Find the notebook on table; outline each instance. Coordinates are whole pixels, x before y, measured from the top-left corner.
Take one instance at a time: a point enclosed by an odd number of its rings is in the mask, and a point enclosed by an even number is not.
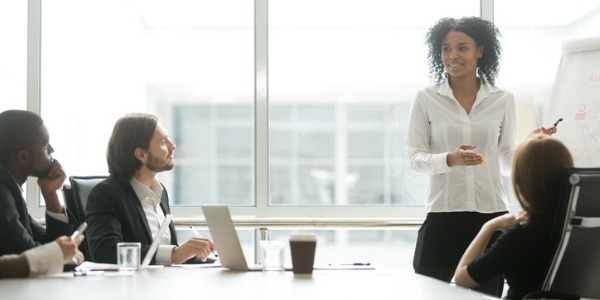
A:
[[[241,244],[231,217],[230,212],[227,206],[201,206],[212,238],[217,250],[222,267],[239,271],[262,271],[262,266],[258,264],[248,264],[245,257]],[[291,270],[291,266],[286,266],[284,270]]]

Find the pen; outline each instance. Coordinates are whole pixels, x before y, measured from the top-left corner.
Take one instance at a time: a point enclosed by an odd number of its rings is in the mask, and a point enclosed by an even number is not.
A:
[[[356,263],[341,263],[338,265],[345,266],[343,265],[354,266],[370,266],[370,263],[368,262],[364,263],[358,262],[354,262]],[[329,264],[330,266],[333,264]]]
[[[203,236],[191,225],[189,225],[189,227],[195,235],[195,236],[199,238],[203,238]],[[216,251],[212,251],[213,255],[216,257],[218,257],[218,255]]]
[[[195,235],[195,236],[199,238],[203,238],[203,237],[191,224],[189,227]]]
[[[366,262],[368,263],[363,263],[358,262],[354,263],[348,263],[344,264],[344,263],[340,265],[346,265],[361,266],[370,266],[370,263]]]
[[[100,275],[104,275],[104,271],[91,271],[75,270],[74,272],[73,270],[73,275],[76,276],[87,276]]]

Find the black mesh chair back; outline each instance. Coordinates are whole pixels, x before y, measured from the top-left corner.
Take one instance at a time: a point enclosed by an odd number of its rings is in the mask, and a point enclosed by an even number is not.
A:
[[[600,168],[570,168],[565,177],[565,186],[561,195],[561,199],[566,199],[565,203],[560,203],[554,235],[557,239],[555,255],[548,269],[547,275],[541,291],[537,291],[529,294],[523,299],[570,299],[589,298],[600,299],[600,286],[598,282],[600,275]]]
[[[63,195],[66,206],[75,217],[78,224],[85,222],[86,212],[86,205],[89,194],[94,187],[103,180],[107,178],[107,176],[69,176],[69,182],[64,185],[63,190]],[[84,240],[79,247],[79,249],[84,255],[86,260],[92,259],[91,257],[86,240]]]

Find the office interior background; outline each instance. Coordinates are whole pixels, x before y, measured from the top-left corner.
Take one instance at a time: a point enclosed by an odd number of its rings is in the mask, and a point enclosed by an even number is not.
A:
[[[40,113],[49,128],[56,157],[69,175],[107,175],[105,150],[114,122],[127,112],[147,112],[157,114],[177,145],[175,170],[161,173],[159,178],[166,186],[176,219],[202,217],[200,205],[229,204],[235,217],[322,220],[313,228],[280,228],[271,230],[270,239],[284,239],[292,232],[307,230],[318,234],[317,262],[364,261],[410,269],[418,221],[423,218],[428,178],[410,172],[404,147],[410,104],[417,90],[429,85],[424,38],[427,29],[442,17],[481,16],[495,22],[501,33],[502,52],[500,74],[496,85],[512,90],[517,101],[520,139],[541,122],[561,57],[561,43],[567,39],[592,36],[600,29],[600,3],[595,0],[454,0],[424,0],[408,2],[393,0],[212,0],[5,0],[0,3],[0,109],[29,109]],[[406,221],[406,226],[356,227],[327,227],[327,219]],[[26,194],[31,214],[43,219],[44,208],[34,181],[28,181]],[[255,237],[251,228],[238,229],[247,255],[252,255]],[[510,178],[504,178],[510,199]],[[192,235],[182,229],[180,240]]]

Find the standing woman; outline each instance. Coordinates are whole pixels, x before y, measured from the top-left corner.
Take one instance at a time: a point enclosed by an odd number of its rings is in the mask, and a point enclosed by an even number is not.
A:
[[[513,150],[516,145],[516,110],[514,97],[510,92],[494,85],[499,69],[499,60],[501,48],[498,38],[499,32],[492,23],[477,17],[465,17],[460,19],[442,18],[427,32],[429,74],[436,83],[417,92],[411,108],[407,144],[411,170],[420,173],[430,175],[425,221],[419,231],[413,262],[415,272],[449,282],[463,253],[485,222],[508,212],[508,203],[502,175],[509,175]]]

